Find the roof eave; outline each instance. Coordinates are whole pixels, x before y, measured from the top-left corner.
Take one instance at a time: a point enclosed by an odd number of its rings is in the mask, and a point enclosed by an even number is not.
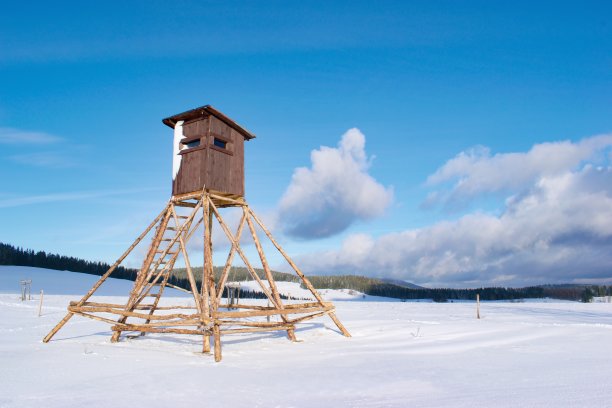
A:
[[[233,128],[240,133],[248,140],[255,138],[256,136],[210,105],[206,105],[181,113],[163,119],[162,122],[169,127],[174,128],[177,122],[181,120],[190,120],[206,114],[214,116]]]

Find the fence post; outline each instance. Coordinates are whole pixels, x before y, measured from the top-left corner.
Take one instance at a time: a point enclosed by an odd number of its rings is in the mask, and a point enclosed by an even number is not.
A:
[[[40,317],[42,313],[43,296],[44,296],[43,290],[41,288],[40,295],[40,299],[38,311],[38,317]]]

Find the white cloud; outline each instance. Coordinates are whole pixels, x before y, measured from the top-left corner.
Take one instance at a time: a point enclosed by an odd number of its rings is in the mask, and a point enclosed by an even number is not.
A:
[[[59,137],[51,135],[47,133],[35,131],[28,131],[6,127],[0,127],[0,144],[22,144],[20,145],[47,144],[56,143],[62,141],[63,139]]]
[[[289,235],[301,238],[314,238],[327,237],[343,231],[356,221],[371,219],[382,215],[393,199],[392,189],[384,186],[375,180],[368,172],[371,162],[365,151],[365,137],[358,129],[354,128],[347,131],[342,137],[337,148],[323,146],[311,152],[311,168],[302,167],[295,170],[290,184],[280,201],[278,224]]]
[[[49,151],[48,148],[52,145],[63,142],[64,139],[44,132],[23,130],[14,128],[0,127],[0,144],[9,145],[13,151],[18,151],[19,153],[7,156],[7,159],[19,164],[31,166],[50,168],[66,168],[76,165],[75,155],[66,155],[66,147],[64,144],[62,151]],[[45,151],[34,151],[41,148],[45,148]],[[24,153],[23,148],[27,146],[28,151]],[[75,149],[72,144],[68,149]]]
[[[427,178],[427,185],[432,186],[447,183],[453,184],[450,191],[433,191],[426,201],[426,206],[441,203],[452,206],[460,205],[484,193],[506,193],[529,187],[540,177],[558,175],[566,171],[578,169],[586,160],[595,163],[609,161],[609,156],[612,145],[612,135],[608,134],[584,139],[578,142],[565,141],[537,144],[526,153],[505,153],[492,155],[488,148],[480,146],[460,153],[442,166]]]
[[[565,142],[536,145],[528,152],[492,156],[488,153],[458,155],[429,178],[432,183],[459,177],[463,180],[450,187],[453,193],[469,194],[473,197],[501,188],[511,191],[498,215],[477,212],[465,215],[454,221],[443,221],[427,227],[388,234],[375,238],[365,235],[352,236],[346,239],[340,249],[302,256],[299,262],[307,273],[350,273],[399,278],[426,285],[445,286],[520,285],[610,279],[612,273],[612,167],[592,165],[606,160],[607,151],[612,143],[610,136],[599,136],[576,143]],[[515,173],[520,181],[512,180]]]
[[[128,195],[157,190],[158,189],[144,188],[136,188],[132,189],[107,190],[95,191],[87,191],[67,192],[50,194],[23,196],[7,196],[6,194],[0,197],[0,208],[20,207],[27,205],[45,204],[45,203],[69,201],[77,201],[122,195]]]
[[[9,156],[9,159],[17,163],[39,167],[58,168],[63,168],[72,167],[76,165],[74,158],[64,154],[56,152],[33,152],[31,153],[26,153]]]

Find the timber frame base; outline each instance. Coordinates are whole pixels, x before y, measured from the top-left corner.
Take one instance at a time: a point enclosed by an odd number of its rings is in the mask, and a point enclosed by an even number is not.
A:
[[[217,362],[221,360],[221,336],[227,334],[285,330],[289,339],[295,341],[295,324],[325,315],[329,316],[344,336],[351,336],[335,315],[335,307],[329,302],[325,302],[309,281],[273,237],[269,231],[241,197],[204,190],[199,192],[174,196],[156,218],[125,252],[79,301],[70,303],[67,314],[48,334],[43,340],[46,344],[74,314],[109,323],[113,332],[111,342],[118,341],[122,332],[159,333],[192,334],[202,336],[204,354],[211,352],[211,336],[214,342],[214,357]],[[87,301],[121,263],[149,233],[156,226],[148,252],[125,304],[112,304]],[[283,304],[257,234],[256,225],[260,227],[271,243],[287,261],[313,296],[315,301],[304,303]],[[236,253],[241,258],[248,271],[268,300],[270,306],[220,303]],[[167,283],[179,254],[183,257],[195,306],[159,306],[165,287],[176,287]],[[213,271],[211,230],[215,218],[231,244],[225,267],[216,283]],[[187,242],[202,223],[204,234],[204,264],[200,286],[196,281],[187,252]],[[240,245],[240,239],[246,223],[258,253],[266,278],[262,280],[250,263]],[[242,215],[236,233],[232,233],[218,211],[225,207],[241,207]],[[177,207],[191,209],[189,215],[178,215]],[[269,316],[279,316],[278,321],[270,321]],[[158,292],[152,293],[153,287]],[[146,299],[153,300],[142,303]]]

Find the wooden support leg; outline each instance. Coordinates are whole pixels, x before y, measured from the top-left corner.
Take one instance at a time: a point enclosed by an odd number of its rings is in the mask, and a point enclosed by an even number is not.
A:
[[[221,338],[219,326],[220,325],[216,324],[213,326],[214,344],[214,352],[215,360],[216,362],[220,362],[222,358],[221,343]]]
[[[253,223],[248,214],[249,210],[245,207],[243,207],[244,215],[246,217],[248,226],[250,231],[258,253],[267,279],[270,286],[271,292],[276,301],[278,309],[283,309],[284,307],[268,263],[259,240]],[[287,338],[295,343],[297,340],[294,329],[292,328],[287,330]],[[287,315],[281,314],[282,319],[286,324],[289,320]]]
[[[118,331],[114,331],[111,337],[111,343],[115,343],[119,341],[119,339],[121,332],[120,330],[116,330]],[[127,319],[123,319],[121,320],[125,320]]]
[[[209,199],[207,193],[204,193],[202,200],[202,216],[204,227],[203,246],[203,261],[201,287],[202,311],[202,321],[211,318],[211,304],[210,281],[208,267],[208,255],[207,253],[210,249],[209,245],[210,237],[209,239],[211,221],[209,211]],[[210,337],[208,332],[204,335],[203,342],[203,353],[209,354],[211,350]]]
[[[75,313],[70,312],[44,337],[43,341],[44,343],[48,343],[51,339],[70,319],[74,314]]]
[[[248,210],[250,214],[266,235],[270,241],[277,249],[294,270],[296,273],[302,280],[305,285],[311,292],[317,301],[321,304],[323,304],[323,300],[312,284],[278,243],[271,234],[269,230],[265,227],[263,223],[250,208]],[[348,331],[340,322],[334,313],[329,313],[330,317],[345,337],[352,337]]]
[[[234,256],[236,252],[236,247],[232,244],[231,248],[226,261],[225,266],[219,280],[217,290],[217,302],[218,304],[221,300],[225,286],[232,264]],[[235,235],[235,240],[238,244],[240,241],[242,232],[245,222],[246,218],[246,214],[243,213],[243,215],[238,227],[237,231]],[[234,292],[233,296],[233,300],[237,300],[234,298],[236,297]]]
[[[345,337],[351,337],[350,333],[348,331],[342,324],[336,316],[335,313],[329,313],[329,316],[339,329]]]
[[[297,342],[297,339],[295,335],[295,331],[294,329],[290,329],[288,330],[287,331],[287,335],[288,339],[292,341],[293,342]]]
[[[204,335],[203,338],[203,353],[208,354],[210,353],[211,349],[210,340],[210,336],[208,335]]]
[[[210,206],[215,216],[221,227],[228,239],[232,244],[235,248],[238,254],[244,263],[248,271],[254,279],[258,283],[260,288],[267,298],[273,304],[277,307],[279,307],[275,300],[270,291],[263,283],[261,279],[258,275],[254,269],[238,243],[221,216],[213,202],[211,200]]]

